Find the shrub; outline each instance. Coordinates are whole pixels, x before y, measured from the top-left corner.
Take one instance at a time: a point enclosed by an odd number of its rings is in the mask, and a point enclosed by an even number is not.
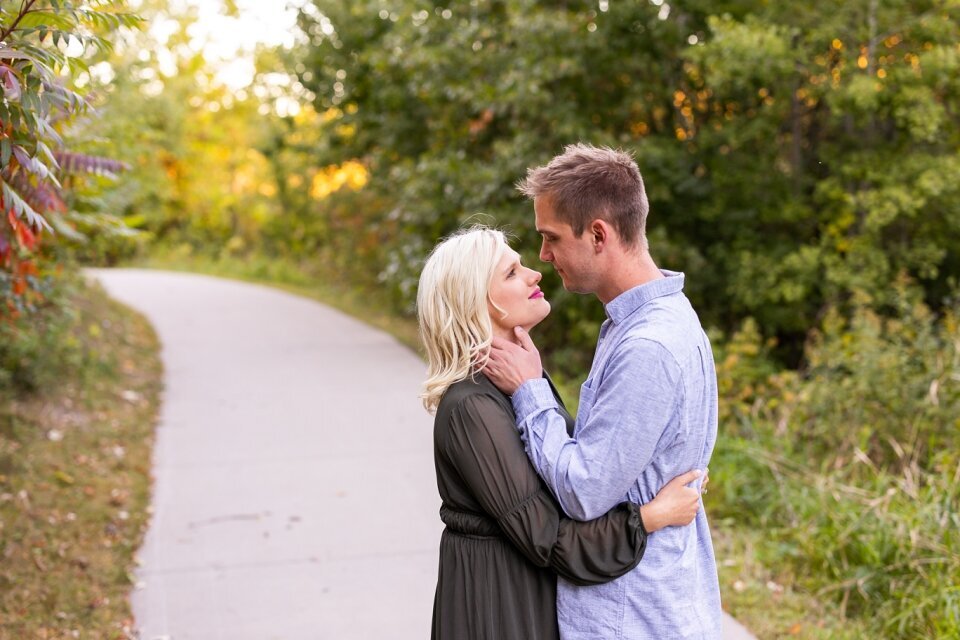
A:
[[[714,514],[764,532],[759,552],[765,565],[773,566],[819,596],[836,600],[842,611],[865,621],[878,637],[915,638],[952,638],[960,635],[960,452],[960,334],[955,307],[935,317],[912,285],[903,278],[894,284],[893,307],[879,309],[867,295],[856,295],[846,320],[834,309],[806,346],[807,369],[802,374],[772,372],[765,345],[749,323],[717,352],[722,402],[723,430],[710,472],[717,481]]]
[[[76,321],[75,313],[66,303],[69,291],[77,287],[77,281],[51,275],[40,275],[32,278],[32,288],[20,311],[0,320],[0,391],[31,392],[46,386],[53,386],[66,369],[75,369],[79,363],[80,353],[77,342],[71,333]],[[9,286],[10,276],[0,269],[0,288]]]

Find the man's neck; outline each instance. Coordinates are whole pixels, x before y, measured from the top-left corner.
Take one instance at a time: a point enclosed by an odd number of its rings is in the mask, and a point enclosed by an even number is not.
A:
[[[623,293],[633,288],[664,277],[647,250],[639,250],[638,252],[625,254],[611,266],[601,287],[596,294],[600,301],[605,305]]]

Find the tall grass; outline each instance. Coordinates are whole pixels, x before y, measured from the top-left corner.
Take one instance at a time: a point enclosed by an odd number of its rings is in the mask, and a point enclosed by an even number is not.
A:
[[[896,307],[877,310],[865,296],[854,302],[848,320],[832,312],[808,343],[806,371],[777,373],[750,323],[721,348],[718,370],[722,392],[724,433],[711,466],[717,495],[712,497],[713,513],[762,533],[756,550],[764,564],[789,572],[797,585],[838,606],[840,614],[863,623],[873,638],[960,638],[960,339],[956,311],[949,309],[937,318],[906,282],[899,282]]]

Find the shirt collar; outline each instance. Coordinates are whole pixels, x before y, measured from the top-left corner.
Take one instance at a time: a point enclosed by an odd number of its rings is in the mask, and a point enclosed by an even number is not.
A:
[[[665,278],[658,279],[639,285],[624,292],[605,305],[605,310],[608,317],[617,325],[646,303],[656,298],[681,292],[684,284],[684,273],[660,269]]]

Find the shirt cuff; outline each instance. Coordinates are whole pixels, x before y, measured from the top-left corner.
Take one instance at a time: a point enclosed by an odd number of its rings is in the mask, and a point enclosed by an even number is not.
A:
[[[512,396],[512,402],[516,416],[517,424],[521,423],[536,412],[559,408],[548,381],[544,378],[526,380]]]

